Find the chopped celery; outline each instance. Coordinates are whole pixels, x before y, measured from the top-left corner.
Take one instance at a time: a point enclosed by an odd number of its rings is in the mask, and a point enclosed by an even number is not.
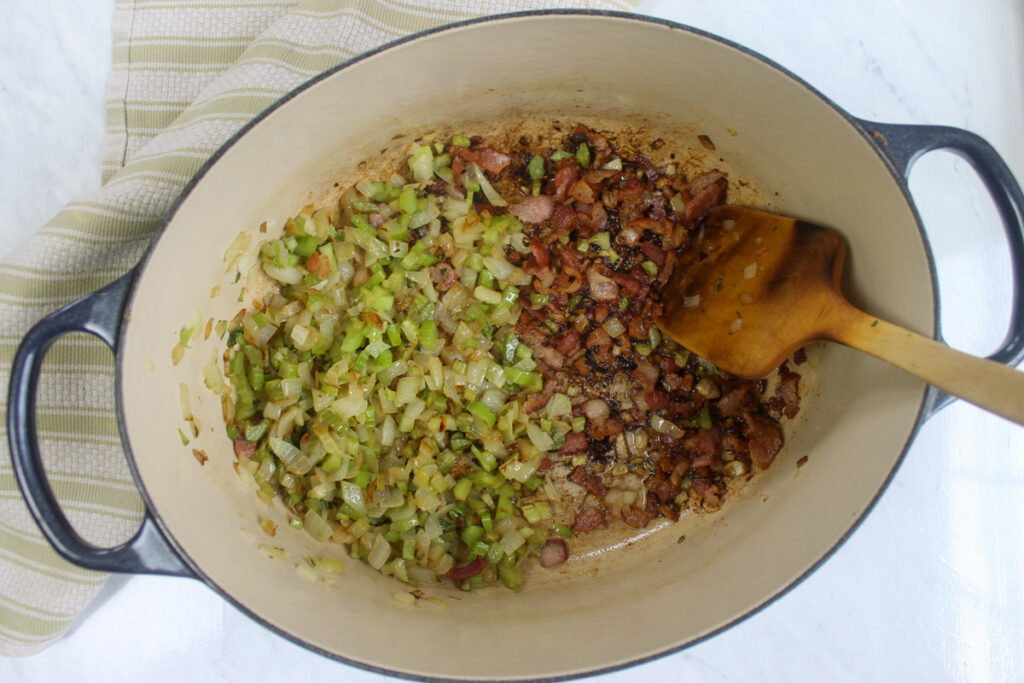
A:
[[[271,420],[265,419],[254,425],[246,425],[245,430],[245,439],[249,441],[256,442],[260,441],[267,432],[268,429],[271,425]]]
[[[544,158],[538,155],[534,155],[531,159],[528,165],[528,173],[531,178],[535,180],[539,180],[543,178],[544,174]]]
[[[421,346],[428,351],[437,351],[439,342],[438,332],[436,323],[432,320],[427,320],[420,324],[418,338]]]
[[[472,525],[464,528],[461,535],[463,542],[468,546],[472,546],[481,541],[483,538],[485,530],[482,526]]]
[[[408,186],[403,189],[399,197],[399,207],[402,212],[410,215],[416,212],[418,208],[416,188],[412,186]]]
[[[583,166],[589,166],[591,159],[591,154],[588,145],[584,142],[579,145],[576,152],[576,160]]]
[[[518,567],[501,564],[498,569],[500,578],[503,584],[508,588],[512,590],[516,590],[521,586],[522,580],[522,572]]]
[[[704,405],[697,414],[690,419],[691,426],[701,429],[709,429],[712,425],[710,414],[707,405]]]
[[[453,495],[456,500],[464,501],[467,500],[469,493],[472,487],[472,480],[468,478],[461,478],[456,484],[452,491]]]
[[[498,418],[493,411],[480,401],[473,401],[466,405],[467,411],[484,422],[489,428],[493,428]]]
[[[299,235],[295,238],[297,243],[294,252],[294,253],[303,258],[307,258],[315,252],[318,246],[318,241],[316,237],[311,235]]]

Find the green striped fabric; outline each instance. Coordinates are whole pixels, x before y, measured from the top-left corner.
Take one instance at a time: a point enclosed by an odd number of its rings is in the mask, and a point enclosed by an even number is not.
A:
[[[509,11],[549,7],[581,7],[630,10],[635,0],[544,1],[528,0],[463,0],[441,3],[424,0],[309,0],[295,3],[275,0],[118,0],[113,19],[113,67],[109,79],[102,169],[104,185],[99,191],[67,206],[0,267],[0,383],[7,385],[12,357],[23,334],[41,317],[121,276],[137,262],[177,194],[208,157],[241,126],[283,94],[322,71],[368,49],[412,32],[463,19]],[[112,356],[102,343],[83,333],[61,339],[48,354],[38,393],[38,429],[50,482],[72,524],[89,542],[109,547],[130,538],[142,518],[143,508],[124,460],[115,422]],[[50,548],[27,512],[6,455],[0,459],[0,654],[30,655],[58,639],[103,586],[106,576],[69,565]],[[0,448],[7,448],[6,430]]]

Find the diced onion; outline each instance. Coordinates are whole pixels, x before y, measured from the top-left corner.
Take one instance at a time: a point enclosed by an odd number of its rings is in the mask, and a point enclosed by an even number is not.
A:
[[[645,455],[648,443],[648,435],[646,430],[640,429],[626,432],[626,440],[627,446],[631,454],[636,457],[641,457]]]
[[[719,398],[721,394],[718,385],[713,380],[708,377],[703,377],[696,383],[695,390],[705,398],[713,400]]]
[[[224,256],[224,260],[227,265],[225,270],[229,272],[235,268],[241,258],[249,249],[251,241],[251,234],[242,232],[235,237],[225,252]]]
[[[391,447],[394,443],[397,431],[397,425],[394,419],[391,415],[387,415],[384,420],[381,427],[380,442],[382,447],[387,448]]]
[[[521,483],[530,478],[535,472],[540,463],[539,457],[526,462],[514,457],[505,461],[500,468],[502,475],[507,479],[517,481]]]
[[[267,323],[262,327],[257,329],[256,333],[252,341],[254,345],[261,348],[265,346],[275,334],[279,328],[271,323]]]
[[[272,451],[285,465],[290,471],[296,474],[304,474],[312,468],[313,464],[311,460],[297,448],[289,442],[275,436],[271,436],[268,443]]]
[[[417,147],[409,158],[408,165],[413,174],[415,180],[420,183],[430,181],[434,174],[433,161],[433,155],[429,146],[423,145]]]
[[[490,256],[482,258],[484,265],[494,276],[500,282],[506,281],[515,271],[516,267],[511,264],[503,258],[499,256]]]
[[[183,383],[179,383],[179,405],[183,420],[187,422],[193,420],[193,415],[191,410],[187,384]]]
[[[305,579],[311,581],[315,581],[318,579],[318,575],[313,567],[306,563],[300,563],[295,566],[296,572],[298,574]]]
[[[383,536],[376,535],[370,552],[367,558],[367,562],[375,569],[381,569],[391,556],[391,546]]]
[[[686,204],[681,194],[677,193],[670,198],[670,205],[673,211],[678,214],[685,214],[686,210]]]
[[[424,531],[428,539],[431,540],[441,535],[442,533],[442,528],[437,515],[429,515],[424,525]]]
[[[211,350],[211,357],[209,362],[203,366],[202,371],[206,387],[216,394],[221,394],[224,389],[224,378],[219,366],[217,357],[216,350]]]
[[[421,377],[403,377],[397,382],[395,402],[396,407],[401,407],[406,405],[415,399],[417,393],[423,389],[423,381]]]
[[[482,191],[489,202],[496,207],[504,207],[508,205],[506,201],[501,196],[493,187],[487,179],[484,173],[476,163],[470,163],[468,169],[472,178],[478,182]]]
[[[532,422],[527,425],[527,434],[530,441],[537,450],[544,452],[551,450],[554,443],[552,437],[548,434],[541,430],[539,426]]]
[[[479,359],[469,364],[467,374],[467,378],[470,384],[481,385],[484,383],[487,369],[490,363],[487,359]]]
[[[393,592],[393,597],[394,601],[400,604],[410,606],[415,605],[416,597],[409,592],[405,591]]]
[[[258,547],[260,552],[268,557],[282,561],[287,561],[287,553],[285,549],[260,543]]]
[[[316,540],[320,542],[326,541],[330,537],[333,532],[332,528],[317,511],[309,509],[303,518],[303,528]]]
[[[625,434],[621,432],[616,437],[614,446],[617,458],[624,461],[630,459],[630,454],[628,448]]]
[[[320,484],[311,488],[308,494],[310,498],[329,501],[333,498],[336,490],[335,484],[329,481],[328,483]]]
[[[666,434],[674,438],[681,438],[686,435],[677,425],[666,419],[656,413],[652,412],[650,417],[651,427],[660,433]]]
[[[331,410],[339,416],[343,418],[352,418],[358,415],[365,413],[367,405],[366,400],[360,396],[355,395],[349,394],[334,401],[331,406]]]
[[[692,308],[696,307],[700,304],[701,300],[701,295],[695,295],[693,296],[685,296],[683,302],[684,308]]]
[[[264,271],[272,278],[284,284],[294,285],[300,283],[303,277],[302,273],[296,266],[284,267],[280,267],[273,264],[264,262],[263,265]]]
[[[617,338],[627,331],[626,329],[616,317],[610,317],[604,324],[604,328],[612,338]]]
[[[494,305],[500,304],[502,300],[502,293],[488,287],[478,286],[474,289],[474,297],[483,302]]]
[[[419,399],[413,399],[406,407],[398,426],[399,432],[410,432],[414,425],[415,420],[422,414],[426,407],[425,403]]]
[[[335,557],[329,557],[312,558],[313,565],[317,570],[334,574],[340,574],[344,568],[341,560]]]
[[[521,533],[517,530],[512,530],[503,535],[499,541],[499,544],[506,555],[510,555],[525,543],[525,539]]]
[[[286,378],[281,380],[281,391],[285,397],[296,396],[300,394],[302,390],[302,380],[299,378]]]
[[[565,394],[555,392],[549,400],[546,407],[546,411],[549,419],[556,420],[562,417],[570,416],[572,411],[572,406],[570,400]]]
[[[610,408],[607,402],[601,399],[595,398],[589,400],[583,404],[583,409],[587,418],[599,424],[604,422],[608,417],[610,413]]]
[[[363,491],[356,483],[349,481],[344,481],[341,485],[343,501],[359,514],[365,514],[367,509]]]
[[[378,376],[378,380],[380,384],[386,387],[390,386],[395,379],[403,375],[408,371],[409,367],[408,363],[404,361],[396,361],[383,370]]]
[[[506,398],[505,393],[497,389],[489,389],[483,393],[480,399],[490,410],[496,414],[500,412],[505,404]]]

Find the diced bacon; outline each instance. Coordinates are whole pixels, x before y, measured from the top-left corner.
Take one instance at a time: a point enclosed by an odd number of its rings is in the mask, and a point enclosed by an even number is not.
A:
[[[438,290],[445,291],[452,287],[459,279],[458,273],[453,266],[445,262],[433,265],[430,269],[430,275]]]
[[[523,267],[523,269],[526,273],[535,274],[548,267],[550,263],[550,258],[548,250],[541,241],[535,239],[531,241],[530,247],[531,249],[531,257]]]
[[[585,451],[587,447],[587,440],[585,434],[581,432],[570,432],[566,437],[563,447],[558,451],[559,455],[573,455],[581,453]]]
[[[579,202],[585,204],[592,204],[595,200],[594,192],[590,185],[583,178],[575,182],[570,188],[568,192],[569,196]]]
[[[601,526],[605,521],[605,515],[601,510],[595,507],[586,507],[577,514],[572,526],[573,533],[587,533]]]
[[[466,161],[478,164],[483,169],[493,174],[500,174],[512,161],[511,157],[490,147],[480,147],[472,149],[454,145],[450,146],[450,153],[453,158],[460,158]]]
[[[447,572],[447,577],[456,582],[463,581],[473,577],[480,573],[486,567],[486,559],[482,556],[478,556],[473,562],[461,567],[454,567]]]
[[[542,390],[526,399],[523,405],[523,411],[526,413],[531,413],[546,405],[555,391],[557,384],[554,379],[549,379],[544,382]]]
[[[253,441],[249,441],[245,439],[240,438],[234,440],[233,445],[236,457],[251,457],[255,452],[257,443]]]
[[[547,195],[541,195],[528,197],[521,202],[509,208],[509,212],[517,218],[525,223],[540,224],[550,218],[554,207],[554,202],[553,198]]]
[[[584,466],[579,466],[574,468],[570,474],[569,480],[583,487],[589,493],[600,498],[604,496],[607,492],[607,488],[602,481],[600,477],[590,472]]]
[[[540,565],[545,568],[552,568],[565,562],[568,558],[568,547],[564,540],[556,538],[547,541],[541,548],[539,554]]]
[[[727,181],[725,175],[719,171],[709,171],[694,178],[687,186],[685,192],[688,196],[685,202],[686,207],[684,220],[687,225],[691,225],[723,201],[727,187]]]
[[[629,506],[622,511],[622,520],[629,526],[637,529],[641,529],[647,526],[650,521],[650,515],[645,511],[639,508],[633,506]]]
[[[612,278],[605,275],[596,267],[592,267],[586,273],[590,289],[590,295],[595,299],[599,301],[617,301],[619,296],[619,289],[617,284]]]
[[[745,434],[749,440],[749,451],[752,461],[761,469],[765,469],[770,465],[781,448],[783,441],[780,427],[776,422],[763,415],[748,412],[744,414]]]
[[[638,243],[641,250],[647,258],[660,268],[665,263],[666,251],[649,241],[645,241]]]
[[[555,199],[561,201],[565,199],[571,186],[577,179],[579,170],[577,165],[574,163],[565,166],[557,171],[553,179],[553,193]]]
[[[581,339],[579,334],[575,330],[571,330],[557,340],[555,347],[556,351],[567,356],[572,354],[579,346]]]

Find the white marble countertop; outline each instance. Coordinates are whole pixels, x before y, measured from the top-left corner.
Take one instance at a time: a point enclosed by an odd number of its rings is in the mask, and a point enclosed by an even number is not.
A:
[[[683,680],[711,681],[1024,680],[1024,430],[958,401],[925,424],[889,488],[867,520],[819,571],[761,612],[706,642],[646,665],[598,677],[609,682]],[[666,0],[644,2],[641,11],[681,21],[749,46],[797,73],[855,115],[882,121],[955,125],[982,134],[999,150],[1018,176],[1024,180],[1024,4],[1019,0],[840,0],[836,1]],[[13,0],[5,3],[0,35],[0,254],[5,254],[75,195],[97,187],[112,0],[96,2]],[[306,680],[384,681],[388,678],[354,669],[301,649],[251,621],[198,581],[155,577],[115,577],[62,641],[32,658],[0,659],[0,681],[129,681],[284,680],[299,675]],[[995,348],[1004,334],[1011,299],[1008,260],[992,207],[967,166],[944,154],[931,154],[917,166],[910,182],[932,241],[940,275],[944,330],[953,345],[980,354]]]

